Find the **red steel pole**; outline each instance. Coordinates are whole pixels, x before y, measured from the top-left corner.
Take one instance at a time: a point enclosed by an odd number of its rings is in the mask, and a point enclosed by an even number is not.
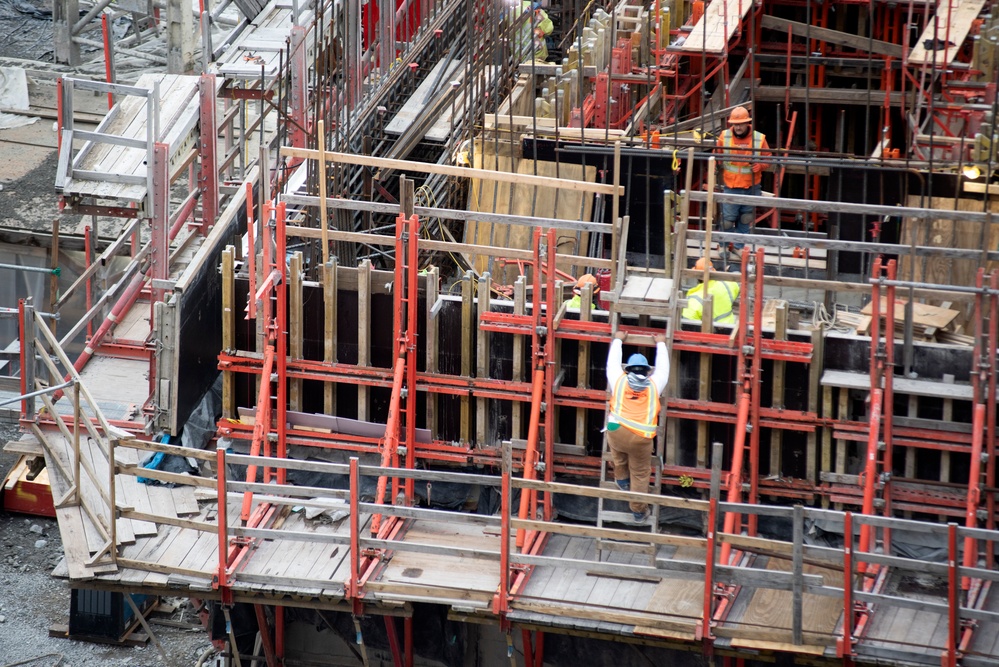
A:
[[[275,353],[272,344],[265,347],[257,404],[250,455],[255,457],[260,455],[261,445],[266,439],[270,430],[268,405],[270,401],[270,378],[273,366]],[[249,518],[253,495],[251,491],[244,492],[241,514],[241,520],[245,523]],[[247,467],[247,482],[256,482],[257,464],[252,464]]]
[[[750,492],[749,503],[758,504],[759,476],[760,406],[762,360],[762,319],[764,299],[764,248],[757,248],[755,262],[756,269],[754,291],[754,302],[752,370],[750,380],[750,403],[751,407],[750,418]],[[748,518],[748,531],[750,535],[756,535],[759,515],[751,514]]]
[[[286,250],[287,238],[285,233],[286,223],[286,203],[282,201],[277,204],[276,227],[276,251],[275,268],[281,276],[279,283],[275,288],[277,305],[276,349],[277,369],[277,458],[287,458],[287,415],[288,403],[287,399],[288,329],[288,291]],[[284,485],[287,481],[287,468],[277,468],[277,482]]]
[[[952,522],[948,524],[948,623],[947,650],[943,662],[944,667],[956,667],[957,661],[957,653],[958,635],[960,631],[959,618],[958,575],[957,524]]]
[[[854,619],[853,598],[853,548],[854,544],[852,524],[852,516],[851,512],[845,512],[844,517],[844,601],[841,646],[838,654],[846,660],[852,658],[852,651]]]
[[[972,426],[972,439],[968,488],[966,500],[966,527],[971,528],[976,528],[978,524],[977,513],[981,492],[981,472],[982,454],[984,438],[986,405],[982,403],[975,404]],[[978,555],[977,540],[970,536],[965,538],[963,561],[964,567],[971,568],[976,566]],[[970,588],[970,578],[962,577],[961,587],[966,591]]]
[[[896,288],[890,284],[886,288],[886,303],[885,346],[884,365],[882,375],[884,384],[882,414],[884,448],[881,469],[887,473],[882,492],[884,502],[883,515],[892,517],[891,492],[891,484],[893,465],[893,412],[894,408],[893,379],[894,374],[895,302]],[[891,529],[886,527],[883,531],[884,551],[890,554]],[[896,260],[892,259],[887,264],[887,277],[892,282],[896,277]]]

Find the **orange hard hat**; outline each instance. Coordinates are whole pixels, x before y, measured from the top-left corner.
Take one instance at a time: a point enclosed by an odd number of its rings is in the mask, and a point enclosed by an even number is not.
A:
[[[597,278],[591,274],[582,274],[577,281],[573,290],[575,294],[580,294],[585,285],[589,284],[593,285],[593,294],[599,293],[599,286]]]
[[[701,257],[695,262],[694,269],[702,272],[705,268],[709,268],[707,264],[707,261],[705,257]],[[713,266],[709,267],[713,269]]]
[[[747,109],[741,106],[737,106],[733,110],[730,115],[727,123],[731,125],[737,124],[748,123],[752,121],[752,119]]]

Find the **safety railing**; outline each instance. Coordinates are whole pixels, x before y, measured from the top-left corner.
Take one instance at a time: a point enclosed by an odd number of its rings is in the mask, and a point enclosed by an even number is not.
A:
[[[508,453],[502,476],[361,465],[356,457],[347,464],[237,455],[220,448],[214,453],[124,438],[116,446],[175,454],[215,463],[219,475],[212,479],[118,465],[115,471],[216,491],[218,504],[195,521],[119,508],[118,516],[217,534],[218,556],[202,569],[185,569],[166,563],[145,562],[127,555],[117,558],[118,566],[195,576],[210,581],[226,601],[235,591],[252,595],[252,586],[266,582],[271,590],[311,591],[363,605],[376,599],[415,599],[504,614],[525,611],[594,618],[638,626],[689,632],[699,639],[749,638],[786,644],[833,647],[843,656],[863,655],[865,641],[896,645],[900,652],[940,651],[947,665],[969,649],[975,623],[999,622],[999,614],[980,608],[991,583],[999,579],[997,570],[963,566],[960,554],[966,540],[974,542],[979,553],[994,551],[999,532],[803,507],[753,505],[668,497],[513,477],[514,463]],[[647,532],[517,518],[511,514],[515,492],[646,502],[699,514],[705,527],[702,535],[651,534]],[[609,606],[569,600],[536,599],[527,590],[531,572],[543,567],[650,582],[693,580],[705,582],[701,611],[686,615],[630,608],[622,599]],[[488,486],[499,489],[501,514],[489,516],[362,501],[362,477],[383,477],[429,484],[443,482]],[[283,540],[325,543],[349,548],[347,577],[341,581],[311,581],[274,574],[261,575],[250,568],[256,540]],[[482,590],[456,591],[453,587],[424,585],[419,588],[374,580],[389,553],[428,553],[446,569],[448,558],[481,560]],[[546,545],[553,536],[704,549],[704,559],[654,557],[649,564],[624,564],[589,558],[545,554]],[[936,647],[928,636],[920,646],[899,637],[866,638],[871,616],[889,608],[914,609],[938,614],[947,622],[946,642]],[[946,541],[946,562],[857,550],[856,537],[864,526],[877,536],[889,531],[913,531]],[[347,489],[239,482],[227,478],[228,464],[344,475],[350,480]],[[734,599],[741,589],[787,591],[792,627],[764,627],[750,615],[733,613]],[[347,525],[308,532],[285,530],[272,524],[281,505],[327,505],[349,510]],[[719,529],[722,513],[765,516],[791,524],[790,540],[725,533]],[[483,531],[474,544],[422,542],[405,536],[410,522],[481,526]],[[938,590],[939,602],[923,594],[906,598],[885,585],[894,571],[915,572],[947,579],[946,598]],[[840,620],[817,629],[805,624],[805,595],[829,598]],[[806,545],[804,538],[808,521],[819,521],[827,531],[843,533],[843,547]],[[255,508],[246,524],[233,519],[229,509],[238,507],[243,493],[254,493]],[[762,556],[790,563],[775,569],[754,568],[754,559]],[[377,533],[371,535],[367,519],[376,514],[384,517]],[[514,538],[518,530],[527,533],[523,548],[516,548]],[[722,555],[724,544],[731,550],[727,561]]]

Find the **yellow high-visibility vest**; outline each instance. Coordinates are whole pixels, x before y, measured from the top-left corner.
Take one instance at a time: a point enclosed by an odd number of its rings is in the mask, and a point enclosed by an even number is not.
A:
[[[711,280],[709,284],[708,291],[712,299],[713,323],[718,324],[734,325],[736,321],[733,310],[733,305],[739,294],[740,290],[738,283],[725,281],[717,281]],[[703,284],[699,284],[687,292],[687,305],[682,312],[682,317],[693,320],[701,320],[703,312]]]

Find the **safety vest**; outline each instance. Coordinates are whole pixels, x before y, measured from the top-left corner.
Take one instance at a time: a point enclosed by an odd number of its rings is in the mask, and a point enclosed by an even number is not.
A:
[[[718,324],[734,325],[736,321],[733,311],[733,305],[739,294],[740,289],[738,284],[733,282],[711,280],[708,289],[712,299],[713,323]],[[703,284],[699,284],[686,293],[687,305],[682,312],[682,317],[693,320],[701,320],[703,312]]]
[[[622,426],[643,437],[652,438],[656,433],[660,408],[659,389],[650,381],[649,387],[637,391],[631,388],[626,374],[621,376],[614,387],[610,401],[609,410],[611,414]]]
[[[747,188],[761,182],[762,178],[760,174],[753,174],[751,162],[737,162],[729,159],[733,156],[745,155],[750,156],[759,156],[761,150],[766,144],[765,137],[762,133],[753,131],[751,136],[743,140],[736,137],[731,129],[722,132],[719,142],[719,145],[726,149],[722,161],[724,185],[731,188]]]
[[[571,299],[567,300],[567,308],[570,308],[578,310],[581,309],[582,300],[580,295],[574,295]],[[597,308],[596,299],[591,299],[591,310]]]
[[[553,30],[553,23],[546,12],[542,9],[533,9],[533,2],[529,0],[523,0],[521,7],[522,12],[530,12],[534,13],[525,19],[521,31],[519,48],[526,58],[533,44],[534,50],[533,59],[540,61],[547,61],[548,53],[546,38]],[[514,20],[522,20],[518,18]]]

